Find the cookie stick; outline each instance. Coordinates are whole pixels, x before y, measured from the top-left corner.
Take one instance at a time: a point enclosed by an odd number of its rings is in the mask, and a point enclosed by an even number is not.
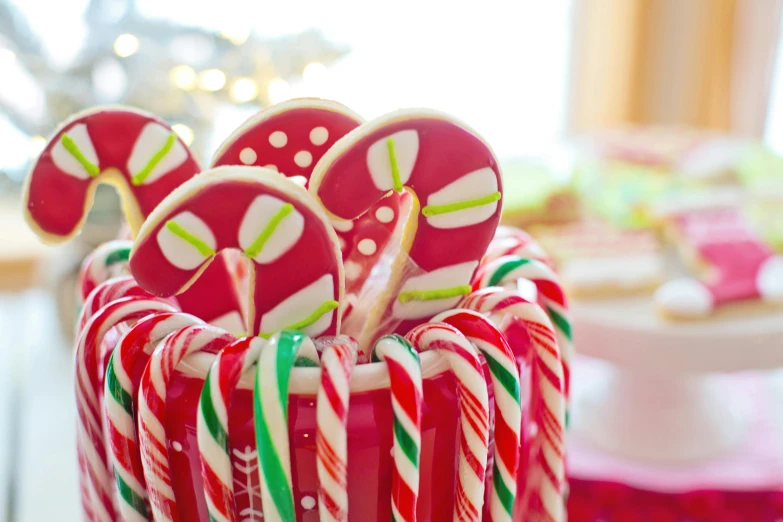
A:
[[[213,326],[196,324],[184,327],[170,334],[154,351],[143,373],[139,389],[138,412],[139,439],[144,475],[148,490],[152,519],[158,522],[178,521],[179,517],[172,487],[168,455],[168,442],[165,435],[166,415],[166,400],[168,384],[177,365],[188,355],[198,352],[216,353],[236,339],[223,330]]]
[[[321,379],[317,394],[316,413],[317,424],[316,444],[317,471],[319,482],[319,517],[322,522],[348,522],[347,459],[347,426],[350,392],[350,380],[353,368],[357,360],[357,348],[351,343],[338,343],[328,346],[323,352],[321,358]]]
[[[77,403],[77,431],[78,449],[84,462],[85,480],[80,487],[90,490],[92,511],[95,521],[112,521],[116,519],[116,513],[113,497],[113,481],[106,453],[106,442],[104,438],[102,398],[104,372],[101,366],[104,354],[100,353],[101,344],[105,335],[115,326],[156,313],[177,311],[171,305],[162,300],[139,297],[126,297],[113,301],[104,307],[88,321],[78,341],[75,357],[75,387]]]
[[[441,351],[448,361],[457,381],[459,391],[460,423],[460,453],[458,469],[459,479],[456,490],[453,520],[461,522],[480,521],[484,499],[484,488],[488,455],[489,423],[488,392],[483,370],[477,349],[464,335],[451,325],[440,323],[428,323],[416,327],[407,334],[406,338],[418,351],[436,350]]]
[[[151,520],[147,507],[148,502],[134,413],[137,409],[136,401],[139,382],[133,377],[139,368],[145,367],[155,346],[169,334],[188,325],[203,324],[201,320],[189,314],[167,312],[155,314],[140,320],[123,335],[110,357],[107,367],[105,382],[104,401],[110,448],[110,462],[113,468],[117,487],[120,513],[125,521]]]
[[[306,186],[309,182],[313,169],[324,154],[334,143],[363,122],[362,118],[341,104],[333,101],[311,98],[289,100],[264,109],[250,118],[237,129],[221,145],[212,160],[212,166],[235,165],[249,165],[262,166],[279,172],[285,176],[303,181]],[[399,194],[392,192],[354,221],[338,221],[333,224],[339,239],[346,269],[346,294],[358,294],[374,266],[380,258],[394,231],[399,215]]]
[[[361,126],[338,141],[323,157],[314,170],[309,189],[335,219],[350,220],[360,216],[391,191],[411,194],[412,210],[404,231],[400,249],[392,265],[389,282],[371,310],[358,338],[361,346],[371,346],[371,341],[387,331],[404,333],[442,311],[452,307],[469,291],[470,281],[494,233],[500,218],[502,187],[497,162],[490,148],[472,131],[459,122],[443,114],[427,110],[405,110],[388,114]]]
[[[337,335],[342,312],[337,308],[343,294],[343,272],[338,240],[327,218],[310,195],[301,187],[268,169],[236,166],[215,168],[184,184],[159,205],[142,227],[131,255],[130,269],[140,285],[154,295],[169,296],[183,291],[196,280],[218,251],[236,247],[252,260],[248,311],[250,334],[266,336],[285,328],[298,329],[309,335]]]
[[[511,522],[516,493],[516,478],[519,465],[520,445],[520,432],[522,420],[521,390],[519,371],[514,354],[502,333],[485,317],[471,310],[456,309],[444,312],[433,318],[434,322],[439,321],[453,326],[478,347],[488,364],[493,385],[495,404],[495,418],[494,433],[495,451],[494,466],[492,474],[492,493],[490,499],[490,521],[495,522]]]
[[[562,489],[565,478],[564,451],[565,429],[565,402],[563,375],[560,353],[555,338],[555,333],[550,320],[538,304],[527,301],[514,291],[497,288],[485,288],[472,293],[464,299],[460,305],[487,315],[495,322],[508,338],[510,345],[514,343],[513,327],[515,322],[521,322],[533,344],[535,358],[533,368],[539,388],[535,390],[534,417],[537,425],[543,434],[543,447],[538,457],[546,478],[540,485],[536,485],[542,513],[546,520],[559,522],[563,519],[564,505]]]
[[[97,107],[73,116],[58,128],[30,170],[24,187],[25,217],[30,226],[44,242],[55,244],[67,241],[78,235],[90,209],[98,183],[108,183],[116,187],[122,199],[125,217],[133,233],[137,232],[146,217],[175,188],[198,173],[200,169],[191,152],[168,124],[153,115],[128,107]],[[208,275],[218,288],[212,288],[205,282],[203,289],[197,287],[181,297],[184,309],[210,321],[242,316],[232,277],[224,259],[219,259]]]
[[[394,466],[391,495],[392,501],[392,519],[397,522],[415,522],[420,480],[421,424],[423,396],[423,389],[421,367],[418,355],[412,345],[401,336],[395,334],[380,337],[374,345],[370,355],[373,362],[384,362],[387,366],[390,379],[390,392],[395,425],[393,451]]]

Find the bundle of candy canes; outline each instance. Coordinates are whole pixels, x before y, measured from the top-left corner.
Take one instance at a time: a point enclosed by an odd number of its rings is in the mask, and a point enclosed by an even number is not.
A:
[[[266,109],[240,126],[217,151],[208,169],[201,170],[188,148],[164,121],[130,108],[100,108],[75,116],[56,131],[29,174],[25,192],[27,220],[45,241],[62,242],[78,234],[99,182],[117,185],[135,241],[112,241],[97,249],[83,265],[80,290],[82,301],[76,344],[76,383],[79,474],[85,519],[92,521],[277,520],[563,521],[564,436],[571,341],[567,304],[547,256],[524,232],[498,227],[503,190],[496,159],[488,145],[471,129],[451,117],[429,110],[401,110],[368,122],[337,103],[306,98]],[[519,289],[524,282],[535,287],[537,298],[524,298]]]

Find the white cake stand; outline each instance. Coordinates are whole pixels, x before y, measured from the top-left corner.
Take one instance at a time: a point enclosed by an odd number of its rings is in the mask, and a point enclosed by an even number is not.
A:
[[[573,304],[575,341],[579,352],[611,363],[615,369],[604,381],[581,384],[583,390],[573,406],[572,429],[606,452],[639,461],[658,463],[671,463],[710,458],[730,449],[742,439],[747,422],[743,412],[742,400],[723,386],[719,373],[783,367],[783,311],[756,307],[721,311],[708,320],[683,322],[662,319],[656,314],[649,296],[578,301]]]

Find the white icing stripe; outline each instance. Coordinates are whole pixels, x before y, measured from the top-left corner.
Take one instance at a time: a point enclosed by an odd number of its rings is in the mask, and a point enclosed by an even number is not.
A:
[[[91,177],[89,173],[78,159],[69,150],[68,152],[61,137],[51,149],[51,156],[54,163],[62,172],[71,176],[81,179],[88,179]],[[89,133],[86,124],[77,124],[70,128],[64,133],[73,143],[86,160],[99,167],[99,161]]]
[[[134,145],[127,163],[127,168],[133,180],[139,176],[143,177],[138,184],[149,184],[183,164],[188,158],[188,152],[172,130],[158,123],[150,122],[142,130]],[[167,142],[173,137],[173,141],[167,147]],[[155,156],[165,152],[166,152],[158,157]]]
[[[160,229],[156,238],[159,246],[166,259],[177,268],[184,270],[192,270],[201,265],[208,258],[196,246],[176,234],[165,224]],[[171,220],[180,227],[215,251],[216,247],[216,240],[208,225],[192,212],[186,211],[177,215]]]
[[[304,232],[304,217],[295,209],[291,209],[287,214],[283,209],[287,204],[290,208],[290,203],[270,195],[261,195],[254,199],[248,208],[239,227],[238,238],[240,247],[247,252],[264,232],[271,233],[264,241],[260,251],[251,259],[260,264],[268,264],[274,262],[296,245]],[[278,221],[274,221],[280,212],[286,214]]]
[[[497,175],[491,168],[487,167],[469,173],[430,195],[427,200],[427,207],[437,207],[457,203],[472,201],[498,193]],[[498,201],[494,201],[473,207],[430,216],[426,218],[428,223],[435,228],[446,229],[457,228],[477,224],[485,221],[494,215],[498,206]]]
[[[403,130],[378,140],[369,147],[367,153],[367,165],[374,184],[379,190],[386,191],[394,189],[394,180],[389,141],[392,143],[394,159],[400,182],[403,186],[410,178],[419,152],[419,138],[416,130]]]
[[[416,291],[421,292],[451,288],[469,284],[471,278],[478,265],[478,260],[469,262],[443,267],[422,275],[409,278],[400,289],[400,293]],[[406,303],[401,303],[398,298],[393,305],[393,316],[401,319],[411,319],[428,318],[446,309],[454,308],[463,296],[458,295],[453,297],[429,300],[412,300]]]

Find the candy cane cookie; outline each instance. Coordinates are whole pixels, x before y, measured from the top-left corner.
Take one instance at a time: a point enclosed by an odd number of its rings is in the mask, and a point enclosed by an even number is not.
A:
[[[147,505],[146,483],[144,479],[134,413],[137,409],[136,398],[142,368],[146,367],[154,347],[169,334],[186,326],[203,323],[200,319],[188,314],[167,312],[155,314],[140,320],[123,335],[110,357],[107,367],[105,382],[104,401],[110,448],[110,461],[114,471],[118,495],[120,514],[125,521],[151,520]]]
[[[521,389],[519,371],[515,357],[503,334],[485,317],[471,310],[454,309],[444,312],[433,318],[433,322],[442,322],[454,327],[459,331],[480,350],[488,364],[493,385],[495,405],[495,418],[494,431],[495,453],[489,511],[491,522],[511,522],[516,493],[516,482],[519,465],[520,443],[520,432],[522,420]]]
[[[362,123],[362,118],[341,104],[326,100],[309,98],[290,100],[264,109],[241,125],[219,148],[212,160],[212,166],[233,165],[254,165],[269,168],[294,179],[304,178],[303,182],[307,185],[315,166],[328,149],[339,139]],[[345,267],[346,289],[347,294],[357,294],[391,238],[399,216],[399,193],[390,193],[361,216],[351,221],[335,221],[333,225],[339,238]]]
[[[142,376],[139,389],[138,412],[139,438],[144,476],[147,485],[152,517],[156,522],[179,521],[179,515],[173,490],[169,464],[169,442],[166,436],[166,406],[167,388],[176,367],[186,356],[198,352],[216,353],[236,339],[223,330],[213,326],[196,324],[184,327],[172,333],[155,348]]]
[[[389,330],[404,333],[438,313],[452,307],[470,291],[470,281],[494,234],[500,218],[502,186],[496,159],[488,145],[472,131],[459,122],[443,114],[427,110],[405,110],[389,114],[365,124],[349,133],[329,149],[316,166],[308,189],[336,219],[351,220],[363,214],[391,191],[411,194],[412,205],[398,254],[393,262],[389,281],[370,312],[358,337],[361,346],[371,346],[371,340]],[[366,243],[367,252],[374,250],[374,245]],[[419,270],[412,270],[405,266],[412,263]]]
[[[133,241],[123,240],[114,240],[105,243],[96,248],[84,261],[80,271],[78,283],[80,302],[84,302],[87,297],[98,285],[111,278],[127,274],[127,265]]]
[[[480,521],[484,499],[484,490],[488,453],[489,425],[488,392],[481,362],[478,352],[465,336],[452,326],[440,323],[429,323],[415,327],[405,337],[418,351],[437,350],[447,358],[457,381],[460,403],[460,429],[458,481],[455,499],[453,520],[461,522]]]
[[[564,456],[565,426],[565,400],[563,370],[552,324],[547,315],[538,304],[527,301],[514,291],[497,288],[485,288],[468,295],[459,305],[489,316],[509,340],[509,344],[532,341],[534,354],[534,381],[537,385],[533,390],[533,416],[542,440],[542,448],[538,456],[538,461],[543,471],[544,479],[540,484],[532,484],[537,490],[537,499],[530,508],[539,509],[545,520],[562,521],[564,510],[562,492],[565,474]],[[526,329],[526,337],[523,341],[513,334],[514,323],[520,323]],[[532,476],[531,470],[526,470],[527,476]],[[527,484],[531,484],[530,479],[526,479]]]
[[[89,491],[94,519],[100,521],[112,521],[116,519],[112,476],[106,453],[107,445],[104,438],[103,417],[103,380],[105,373],[102,367],[105,355],[100,350],[104,336],[117,325],[136,320],[153,313],[177,311],[171,305],[161,300],[142,297],[126,297],[113,301],[104,307],[88,321],[78,341],[75,357],[77,414],[77,432],[78,450],[84,465],[84,481],[81,486]]]

